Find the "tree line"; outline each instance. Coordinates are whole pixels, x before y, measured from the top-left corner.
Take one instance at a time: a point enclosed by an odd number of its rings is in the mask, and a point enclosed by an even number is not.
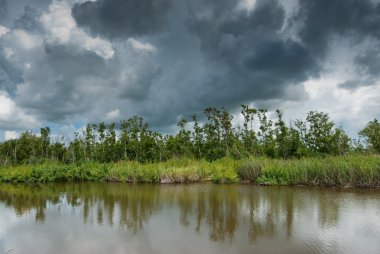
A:
[[[75,133],[75,137],[67,144],[62,137],[59,141],[52,142],[50,127],[41,128],[39,134],[28,131],[23,132],[18,138],[5,141],[0,144],[0,165],[13,165],[27,163],[37,163],[45,161],[56,161],[64,163],[79,163],[89,161],[105,163],[126,160],[144,162],[154,162],[183,157],[198,159],[205,159],[211,161],[227,156],[238,158],[253,156],[267,156],[273,158],[297,158],[322,155],[340,155],[355,151],[368,151],[380,153],[380,122],[376,119],[369,122],[358,134],[365,142],[355,141],[348,136],[342,127],[337,127],[326,112],[309,111],[305,119],[299,119],[286,124],[280,110],[275,111],[276,118],[272,118],[267,110],[252,108],[241,104],[241,112],[242,120],[237,123],[233,124],[233,117],[226,108],[207,107],[204,111],[204,121],[199,121],[197,115],[192,115],[190,121],[182,119],[177,123],[178,131],[174,134],[164,134],[151,130],[141,116],[134,116],[127,120],[122,120],[119,124],[111,123],[88,124],[82,133]]]

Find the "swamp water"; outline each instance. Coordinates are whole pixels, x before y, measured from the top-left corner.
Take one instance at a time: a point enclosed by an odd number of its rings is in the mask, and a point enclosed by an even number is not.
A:
[[[0,184],[0,254],[10,253],[14,254],[75,253],[140,253],[160,253],[164,254],[179,253],[231,253],[235,254],[246,253],[380,253],[380,190],[350,189],[330,189],[291,187],[264,187],[248,185],[222,185],[204,184],[182,185],[135,185],[115,183],[78,183],[70,184],[17,185]]]

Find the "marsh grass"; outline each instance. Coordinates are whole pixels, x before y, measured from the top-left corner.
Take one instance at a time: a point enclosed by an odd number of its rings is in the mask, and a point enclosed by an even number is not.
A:
[[[320,158],[316,157],[312,158],[294,159],[289,160],[273,159],[262,157],[235,160],[231,158],[225,158],[212,162],[201,160],[184,159],[172,160],[161,163],[149,163],[145,164],[127,161],[107,164],[95,163],[69,164],[49,163],[34,165],[23,165],[0,168],[0,182],[42,182],[109,181],[143,183],[182,183],[203,182],[226,183],[248,182],[263,185],[297,185],[320,186],[359,187],[380,187],[380,157],[373,155],[352,155],[345,156]]]
[[[256,183],[259,176],[261,175],[262,171],[262,166],[258,160],[250,159],[252,160],[244,160],[239,164],[238,171],[238,175],[240,179],[240,180],[248,182]]]

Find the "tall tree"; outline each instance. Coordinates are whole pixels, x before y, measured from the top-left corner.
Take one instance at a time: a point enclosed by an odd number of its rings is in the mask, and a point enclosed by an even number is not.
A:
[[[380,123],[375,117],[375,119],[367,123],[367,124],[364,129],[362,129],[359,133],[360,136],[364,138],[368,146],[374,151],[378,153],[380,153]]]

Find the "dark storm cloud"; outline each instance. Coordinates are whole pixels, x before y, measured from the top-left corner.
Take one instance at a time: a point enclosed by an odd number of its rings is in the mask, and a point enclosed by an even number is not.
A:
[[[0,21],[4,18],[7,12],[7,0],[0,0]]]
[[[36,9],[29,6],[25,6],[24,10],[24,14],[19,18],[14,21],[14,28],[19,29],[23,29],[28,31],[37,32],[42,32],[42,27],[39,21],[38,20],[39,15],[40,17],[40,12]]]
[[[377,40],[380,35],[380,5],[370,1],[345,0],[329,1],[316,1],[312,0],[300,1],[296,13],[287,20],[283,5],[278,1],[257,1],[252,12],[242,11],[236,11],[236,1],[219,1],[217,5],[212,1],[191,1],[190,6],[189,25],[192,32],[197,35],[200,40],[200,49],[204,57],[221,68],[213,72],[210,66],[210,76],[204,86],[207,94],[201,104],[224,105],[235,107],[238,103],[270,99],[291,100],[305,98],[299,84],[311,78],[316,77],[324,70],[324,62],[331,49],[331,42],[337,38],[346,38],[352,46],[371,39]],[[370,54],[371,59],[357,59],[356,64],[361,64],[367,71],[368,75],[373,75],[378,69],[378,55]],[[375,84],[368,80],[354,83],[361,85]],[[292,88],[294,92],[289,93]]]
[[[201,80],[194,78],[194,82],[184,80],[171,86],[166,85],[161,100],[154,100],[160,105],[157,110],[145,110],[145,114],[153,113],[156,122],[173,122],[173,116],[180,114],[188,116],[192,112],[199,112],[202,108],[212,105],[222,105],[235,109],[242,103],[248,103],[252,101],[265,105],[267,100],[296,100],[305,99],[306,95],[300,83],[316,77],[325,70],[324,62],[331,48],[331,42],[339,37],[348,39],[353,46],[368,39],[377,39],[379,35],[379,5],[369,1],[342,0],[332,1],[301,1],[292,15],[287,17],[281,1],[257,1],[252,11],[238,10],[236,1],[222,0],[216,4],[215,1],[188,1],[186,15],[185,23],[190,32],[199,40],[199,49],[205,63],[206,73],[194,71],[194,76],[202,76]],[[358,58],[354,64],[361,65],[373,75],[378,69],[377,62],[377,55],[369,54],[373,59]],[[339,86],[347,89],[356,86],[369,85],[374,83],[369,80],[353,80]],[[193,63],[200,60],[190,56],[187,60],[190,64],[176,71],[183,74],[189,69],[195,69]],[[170,90],[176,87],[178,92],[172,96]],[[191,47],[182,49],[192,51]],[[165,114],[160,114],[162,108]],[[157,46],[163,48],[165,44]]]
[[[0,24],[3,25],[10,27],[13,26],[15,20],[19,18],[25,13],[25,8],[32,8],[35,10],[42,11],[47,9],[52,0],[12,0],[14,1],[6,0],[0,0]]]
[[[206,106],[225,106],[234,110],[241,104],[250,102],[257,99],[280,98],[299,98],[303,96],[301,86],[289,82],[303,80],[308,76],[303,71],[312,73],[314,61],[304,65],[302,71],[293,69],[294,77],[287,73],[290,68],[282,71],[281,67],[295,65],[300,66],[311,58],[306,51],[297,42],[281,37],[280,33],[285,21],[285,12],[283,6],[275,1],[259,1],[253,12],[242,9],[238,9],[236,1],[218,1],[217,5],[212,1],[190,1],[173,6],[173,10],[168,17],[172,21],[168,32],[163,32],[157,40],[152,40],[158,49],[158,60],[162,68],[162,74],[160,80],[152,87],[153,91],[144,105],[140,108],[143,115],[156,126],[171,124],[176,121],[179,115],[188,117],[193,113],[200,114]],[[276,67],[268,64],[274,56],[271,51],[284,52],[277,60]],[[304,54],[296,57],[300,60],[290,59],[297,51]],[[266,62],[259,65],[255,62],[260,58]],[[262,50],[268,48],[262,55],[257,49]],[[293,93],[287,91],[290,87],[294,88]],[[284,53],[289,49],[290,54]],[[297,65],[297,60],[302,63]]]
[[[349,80],[343,83],[339,84],[340,87],[350,90],[354,90],[361,87],[366,86],[370,86],[376,84],[380,76],[380,50],[371,48],[364,51],[362,54],[358,54],[354,59],[354,63],[359,74],[358,78],[353,80]]]
[[[296,90],[297,97],[302,97],[302,88],[298,85],[309,78],[317,75],[319,70],[319,64],[305,47],[299,42],[284,35],[283,30],[286,20],[284,7],[277,1],[257,1],[254,9],[250,12],[244,9],[238,9],[235,1],[219,1],[217,5],[212,1],[190,1],[189,6],[190,15],[188,17],[187,23],[191,31],[200,41],[200,49],[205,60],[210,62],[208,69],[209,73],[202,84],[201,91],[193,92],[193,94],[199,93],[197,104],[205,107],[209,105],[223,105],[234,108],[242,103],[247,103],[254,100],[262,100],[275,98],[294,99],[287,90],[292,87]]]
[[[8,61],[4,53],[5,52],[0,52],[0,90],[1,90],[8,92],[6,93],[13,94],[16,88],[16,84],[23,82],[22,73],[23,75],[22,70],[21,70],[14,64]]]
[[[380,5],[369,0],[321,0],[317,1],[313,0],[300,0],[299,12],[296,18],[297,22],[303,22],[303,27],[300,32],[299,35],[302,40],[309,48],[314,50],[316,54],[325,53],[332,36],[348,36],[355,40],[361,40],[362,36],[379,38],[380,34]]]
[[[200,48],[204,54],[216,60],[224,59],[226,61],[236,61],[236,57],[238,57],[244,52],[234,52],[241,47],[254,46],[258,41],[260,42],[278,37],[277,33],[283,26],[285,17],[284,8],[276,1],[257,1],[257,6],[251,13],[244,10],[236,10],[236,1],[224,0],[217,5],[212,1],[193,1],[189,3],[189,11],[188,24],[191,30],[199,37],[201,44]],[[253,51],[252,47],[248,53]]]
[[[60,121],[74,115],[83,114],[92,110],[97,106],[105,107],[93,117],[98,121],[104,120],[105,114],[114,101],[119,97],[126,103],[126,100],[144,100],[149,93],[150,87],[157,77],[159,70],[149,59],[141,59],[134,61],[131,67],[121,59],[117,57],[107,60],[92,52],[87,51],[82,51],[78,52],[76,48],[59,45],[50,45],[46,44],[44,48],[44,52],[40,55],[39,65],[33,65],[27,73],[26,78],[29,82],[18,89],[18,96],[15,101],[30,112],[38,115],[43,119],[50,121]],[[128,80],[124,80],[119,73],[128,68],[131,74]],[[40,75],[41,71],[45,75]]]
[[[14,62],[9,60],[9,56],[18,53],[11,50],[7,45],[7,43],[0,43],[1,48],[0,53],[0,88],[13,96],[16,89],[17,84],[24,82],[23,75],[23,69],[20,65],[20,62]],[[37,31],[41,32],[42,28],[40,24],[37,19],[39,14],[37,10],[27,5],[24,8],[24,13],[22,13],[20,17],[16,17],[11,26],[11,28],[20,29],[24,29],[32,32]],[[8,42],[8,45],[14,42]],[[3,1],[5,4],[7,2]],[[0,4],[1,7],[1,1]]]
[[[1,23],[12,31],[0,38],[0,89],[6,91],[17,105],[27,112],[37,116],[42,121],[69,121],[76,116],[90,121],[115,120],[137,114],[144,116],[152,125],[164,127],[173,124],[179,116],[189,117],[193,113],[199,113],[207,106],[225,106],[236,112],[240,104],[253,102],[266,106],[270,102],[298,101],[308,99],[302,83],[310,79],[317,78],[326,70],[326,60],[334,49],[331,45],[339,38],[348,42],[349,46],[359,46],[368,41],[377,48],[380,44],[380,5],[368,0],[300,0],[289,13],[288,0],[256,0],[253,9],[246,9],[241,1],[231,0],[190,0],[182,1],[160,0],[109,0],[87,1],[66,0],[60,1],[37,0],[0,1]],[[380,53],[363,47],[353,58],[355,66],[361,77],[354,77],[338,86],[353,90],[359,87],[373,85],[377,79],[380,66]],[[6,48],[13,49],[13,55],[8,57]],[[18,44],[33,44],[36,39],[38,46]],[[40,19],[44,13],[49,18]],[[109,55],[110,47],[115,54]]]
[[[54,45],[45,44],[44,50],[46,54],[44,59],[47,63],[50,68],[55,72],[54,75],[59,77],[60,76],[75,78],[79,76],[84,76],[103,75],[99,70],[105,70],[106,72],[107,67],[104,59],[94,53],[90,52],[82,52],[79,54],[72,48],[66,46],[58,45]],[[106,79],[107,76],[103,74]]]
[[[73,114],[81,113],[90,108],[92,99],[85,95],[85,91],[82,91],[81,85],[85,85],[83,81],[87,78],[90,83],[91,81],[90,77],[97,77],[105,72],[105,64],[103,59],[93,53],[85,52],[80,54],[76,54],[74,49],[69,47],[53,45],[45,45],[44,52],[41,52],[40,59],[36,59],[40,64],[34,65],[27,72],[25,78],[29,81],[18,90],[19,95],[16,99],[17,103],[32,113],[36,113],[43,119],[50,121],[55,121],[60,120]],[[104,70],[104,72],[99,72],[99,70]],[[44,75],[40,75],[41,71]]]
[[[362,85],[362,81],[358,80],[351,80],[338,84],[339,87],[342,88],[349,90],[354,90],[358,88]]]
[[[107,47],[106,42],[92,39],[79,30],[71,31],[66,29],[65,25],[70,23],[70,17],[64,16],[62,12],[66,7],[59,1],[55,1],[50,11],[42,11],[28,6],[24,6],[24,12],[14,19],[10,32],[0,39],[0,90],[5,91],[11,96],[13,101],[26,112],[36,116],[42,121],[57,122],[70,119],[74,116],[84,115],[94,121],[102,121],[107,113],[115,108],[125,107],[129,100],[143,100],[149,94],[149,90],[154,80],[159,79],[160,69],[153,61],[153,54],[136,49],[129,43],[123,46],[114,46],[115,55],[110,58]],[[49,15],[52,23],[42,24],[41,19],[42,14]],[[61,37],[69,40],[62,43]],[[116,102],[120,104],[113,106]]]
[[[180,37],[189,39],[189,35],[179,33],[171,25],[160,31],[173,41],[180,41],[183,51],[193,52],[195,47],[199,49],[203,60],[195,56],[187,56],[188,65],[178,66],[173,65],[182,54],[173,50],[162,57],[173,60],[169,64],[161,58],[162,72],[162,82],[166,81],[165,77],[174,69],[180,77],[176,80],[170,80],[169,84],[157,83],[155,87],[157,93],[148,97],[153,103],[148,102],[140,108],[141,114],[150,116],[155,124],[167,124],[173,122],[174,118],[180,114],[189,116],[192,112],[198,112],[209,105],[223,105],[234,109],[242,103],[272,99],[287,100],[298,100],[306,96],[300,83],[320,74],[323,69],[323,62],[329,49],[329,44],[334,36],[348,36],[357,40],[364,36],[374,36],[371,32],[375,27],[377,12],[374,4],[369,1],[319,1],[300,1],[299,11],[287,21],[284,6],[278,1],[257,1],[252,11],[237,8],[237,1],[224,0],[217,3],[213,1],[187,1],[182,9],[176,4],[165,17],[168,23],[183,22],[181,29],[186,30],[199,41],[199,47],[195,41],[193,45],[186,45]],[[90,17],[79,20],[79,16],[75,14],[77,8],[85,5],[77,5],[72,9],[78,23],[89,27],[94,31],[112,38],[123,36],[139,35],[128,28],[132,26],[144,32],[149,30],[141,29],[133,15],[124,31],[118,25],[114,31],[111,26],[100,18],[101,24],[94,24]],[[93,9],[96,5],[95,18],[99,10],[105,11],[110,9],[111,4],[105,8],[105,2],[85,3]],[[156,40],[156,45],[160,51],[177,45],[166,46],[167,41]],[[121,21],[116,21],[117,14],[112,22],[123,24],[128,15],[117,18]],[[192,78],[182,79],[189,70],[194,70]],[[201,64],[207,70],[200,72],[193,66]],[[290,35],[292,26],[300,28]],[[343,22],[338,18],[343,15]],[[364,17],[371,17],[367,21]],[[85,12],[90,15],[92,11]]]
[[[92,32],[110,38],[127,38],[132,36],[148,34],[163,29],[166,22],[165,19],[165,15],[170,5],[169,0],[100,0],[98,1],[87,1],[83,3],[75,4],[72,10],[73,15],[78,25],[88,28]]]
[[[298,34],[303,43],[313,54],[314,58],[324,59],[330,50],[329,45],[335,37],[347,38],[350,42],[351,47],[369,40],[374,41],[375,47],[379,47],[380,31],[380,4],[369,0],[333,0],[335,1],[325,0],[316,1],[310,0],[300,1],[299,11],[297,15],[294,19],[295,21],[304,24]],[[343,88],[350,89],[359,87],[363,85],[370,85],[375,84],[373,77],[378,76],[378,72],[380,65],[380,55],[372,50],[366,50],[365,54],[355,57],[354,63],[362,76],[360,82],[356,79],[347,81],[339,86]]]
[[[148,96],[150,88],[152,85],[152,83],[159,79],[161,74],[161,69],[155,66],[152,62],[149,61],[136,67],[132,70],[140,74],[129,78],[127,86],[121,85],[119,93],[119,98],[124,99],[129,99],[134,101],[143,100]]]
[[[312,73],[317,67],[315,62],[308,50],[299,43],[291,40],[279,40],[275,41],[268,41],[258,44],[251,56],[248,56],[243,62],[249,70],[271,74],[275,73],[280,83],[280,80],[296,82],[303,81],[310,77]]]
[[[365,50],[365,54],[359,55],[355,58],[355,62],[359,67],[363,75],[375,76],[379,77],[380,75],[380,50],[378,49],[370,49],[366,51]]]

